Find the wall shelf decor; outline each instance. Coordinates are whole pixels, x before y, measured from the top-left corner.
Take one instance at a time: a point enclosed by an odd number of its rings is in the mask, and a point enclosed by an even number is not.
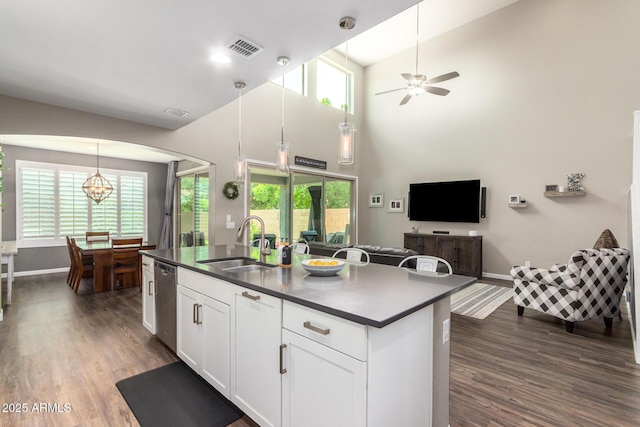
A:
[[[562,192],[556,191],[545,191],[544,193],[544,197],[550,198],[561,197],[570,197],[585,196],[587,192],[583,191],[566,191]]]
[[[509,207],[512,208],[518,209],[519,208],[527,208],[528,206],[529,205],[525,202],[520,202],[522,203],[509,203]]]

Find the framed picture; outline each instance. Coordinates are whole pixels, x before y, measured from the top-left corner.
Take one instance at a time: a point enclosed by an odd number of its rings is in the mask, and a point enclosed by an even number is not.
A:
[[[546,185],[545,187],[545,191],[550,192],[557,192],[558,190],[558,186],[556,185]]]
[[[383,193],[377,193],[375,194],[370,194],[369,197],[369,207],[382,207],[384,206]]]
[[[397,213],[401,213],[404,212],[404,198],[401,198],[397,199],[390,199],[389,202],[389,212]]]
[[[520,196],[518,195],[510,195],[508,201],[509,199],[509,203],[513,204],[517,204],[520,203]]]

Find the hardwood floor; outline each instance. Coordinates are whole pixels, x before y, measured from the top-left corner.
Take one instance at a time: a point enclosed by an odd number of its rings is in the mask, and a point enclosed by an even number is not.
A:
[[[478,320],[452,314],[451,347],[450,426],[640,426],[640,365],[635,365],[628,321],[614,320],[613,331],[606,332],[602,321],[578,322],[574,334],[567,334],[561,321],[526,309],[523,317],[518,318],[514,304],[507,302],[485,320]],[[21,413],[0,412],[0,426],[120,426],[139,425],[115,386],[118,380],[176,361],[176,356],[141,326],[141,294],[134,288],[99,294],[86,294],[87,287],[81,287],[78,296],[66,285],[66,273],[46,276],[18,277],[14,284],[13,305],[5,308],[5,319],[0,324],[0,403],[5,411],[13,404],[26,404],[28,411]],[[234,423],[232,427],[247,427],[253,425],[249,419]]]
[[[562,320],[526,308],[523,317],[517,317],[515,305],[510,300],[485,319],[479,320],[452,314],[451,339],[450,410],[450,426],[640,426],[640,365],[635,364],[630,326],[623,306],[623,321],[614,318],[612,330],[606,330],[603,319],[575,323],[574,334],[567,334]],[[510,282],[483,280],[481,281],[510,286]]]

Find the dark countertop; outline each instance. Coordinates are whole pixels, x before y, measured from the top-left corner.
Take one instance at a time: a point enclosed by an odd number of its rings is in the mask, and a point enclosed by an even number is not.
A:
[[[293,254],[293,268],[275,267],[269,270],[233,273],[215,269],[197,261],[236,257],[259,258],[258,249],[239,245],[219,245],[172,249],[144,250],[140,252],[156,259],[231,282],[235,284],[281,298],[359,323],[380,328],[423,308],[475,282],[476,278],[469,276],[419,273],[413,270],[372,263],[367,265],[347,264],[337,276],[324,277],[310,276],[301,265],[302,260],[319,256]],[[276,264],[276,250],[267,259],[267,263]]]

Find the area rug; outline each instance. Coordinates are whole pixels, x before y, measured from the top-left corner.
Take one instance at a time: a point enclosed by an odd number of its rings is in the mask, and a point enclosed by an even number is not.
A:
[[[116,385],[142,427],[175,426],[196,426],[225,427],[243,416],[242,412],[182,362],[180,361],[117,382]]]
[[[451,296],[451,312],[478,319],[484,319],[504,303],[513,297],[513,289],[509,287],[496,286],[484,283],[476,283],[456,293]]]

